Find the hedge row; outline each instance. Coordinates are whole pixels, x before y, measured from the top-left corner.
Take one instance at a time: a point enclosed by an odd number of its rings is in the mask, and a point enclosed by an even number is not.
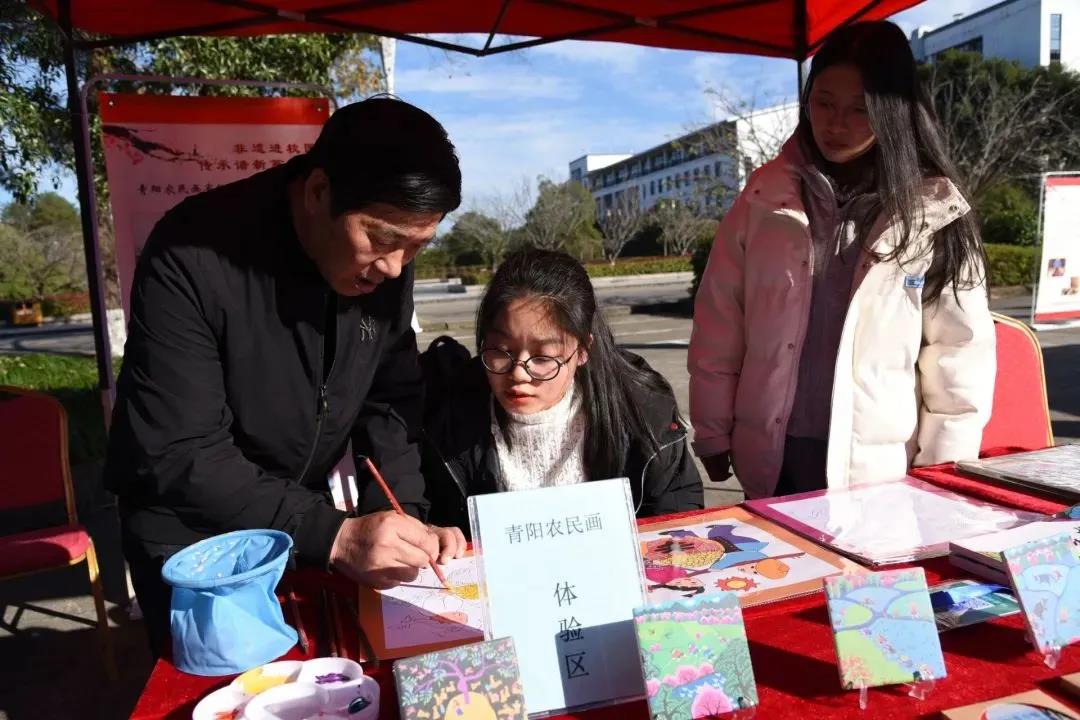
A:
[[[590,277],[606,277],[681,272],[691,271],[691,261],[689,257],[636,257],[619,260],[613,265],[605,261],[585,263],[586,270]],[[416,269],[416,279],[443,279],[449,277],[460,278],[465,285],[485,285],[490,279],[492,274],[489,268],[482,266],[462,266],[454,268],[418,265]]]
[[[986,244],[987,264],[987,271],[990,288],[1031,285],[1034,280],[1040,251],[1037,247],[998,244]],[[693,289],[695,293],[706,264],[712,245],[712,241],[699,245],[692,258],[694,276]]]

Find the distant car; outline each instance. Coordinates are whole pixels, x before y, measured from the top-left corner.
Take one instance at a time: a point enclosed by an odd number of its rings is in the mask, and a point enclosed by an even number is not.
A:
[[[11,325],[20,326],[35,326],[40,325],[43,319],[41,303],[36,301],[18,301],[8,303],[8,320]]]

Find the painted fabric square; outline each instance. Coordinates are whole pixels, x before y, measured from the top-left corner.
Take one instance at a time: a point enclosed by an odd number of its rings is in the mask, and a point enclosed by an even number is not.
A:
[[[402,720],[525,720],[527,716],[525,708],[517,656],[512,638],[503,638],[435,652],[395,662],[393,670],[396,682]]]
[[[1048,653],[1080,640],[1080,562],[1073,550],[1073,539],[1067,532],[1056,536],[1036,541],[1005,550],[1003,554],[1010,577],[1020,602],[1035,645],[1040,652]]]
[[[919,568],[901,570],[848,574],[826,578],[825,587],[843,687],[849,689],[941,679],[947,675],[923,569]]]
[[[728,591],[686,600],[640,607],[634,610],[635,623],[651,714],[657,720],[689,720],[720,715],[759,704],[738,596]]]

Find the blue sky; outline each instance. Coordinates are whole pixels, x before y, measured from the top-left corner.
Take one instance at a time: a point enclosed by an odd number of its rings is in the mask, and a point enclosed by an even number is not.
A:
[[[482,205],[487,198],[521,185],[522,179],[534,182],[538,175],[565,179],[568,161],[587,153],[638,152],[718,118],[706,89],[723,90],[762,107],[795,97],[795,63],[785,60],[656,49],[611,43],[566,41],[523,51],[483,58],[447,53],[408,43],[397,43],[396,93],[427,110],[444,123],[460,154],[464,180],[464,206]],[[950,21],[955,13],[969,13],[993,4],[998,0],[930,0],[893,18],[907,33],[919,25],[937,26]],[[60,193],[74,199],[74,178],[63,178]],[[0,204],[10,200],[6,193],[0,192]],[[471,44],[482,44],[483,38],[473,39]]]

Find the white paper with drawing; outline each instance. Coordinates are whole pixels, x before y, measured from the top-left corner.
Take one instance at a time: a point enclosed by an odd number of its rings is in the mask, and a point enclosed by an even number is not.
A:
[[[377,591],[362,587],[360,591],[360,622],[375,655],[381,659],[391,659],[478,641],[484,638],[484,613],[477,583],[477,568],[472,556],[451,561],[442,567],[449,589],[443,586],[430,568],[423,569],[415,581],[390,589]]]
[[[451,561],[444,570],[450,590],[445,589],[430,568],[424,568],[416,581],[380,592],[384,623],[385,643],[388,648],[408,647],[458,639],[465,640],[483,639],[483,612],[479,595],[474,559],[470,557]]]

